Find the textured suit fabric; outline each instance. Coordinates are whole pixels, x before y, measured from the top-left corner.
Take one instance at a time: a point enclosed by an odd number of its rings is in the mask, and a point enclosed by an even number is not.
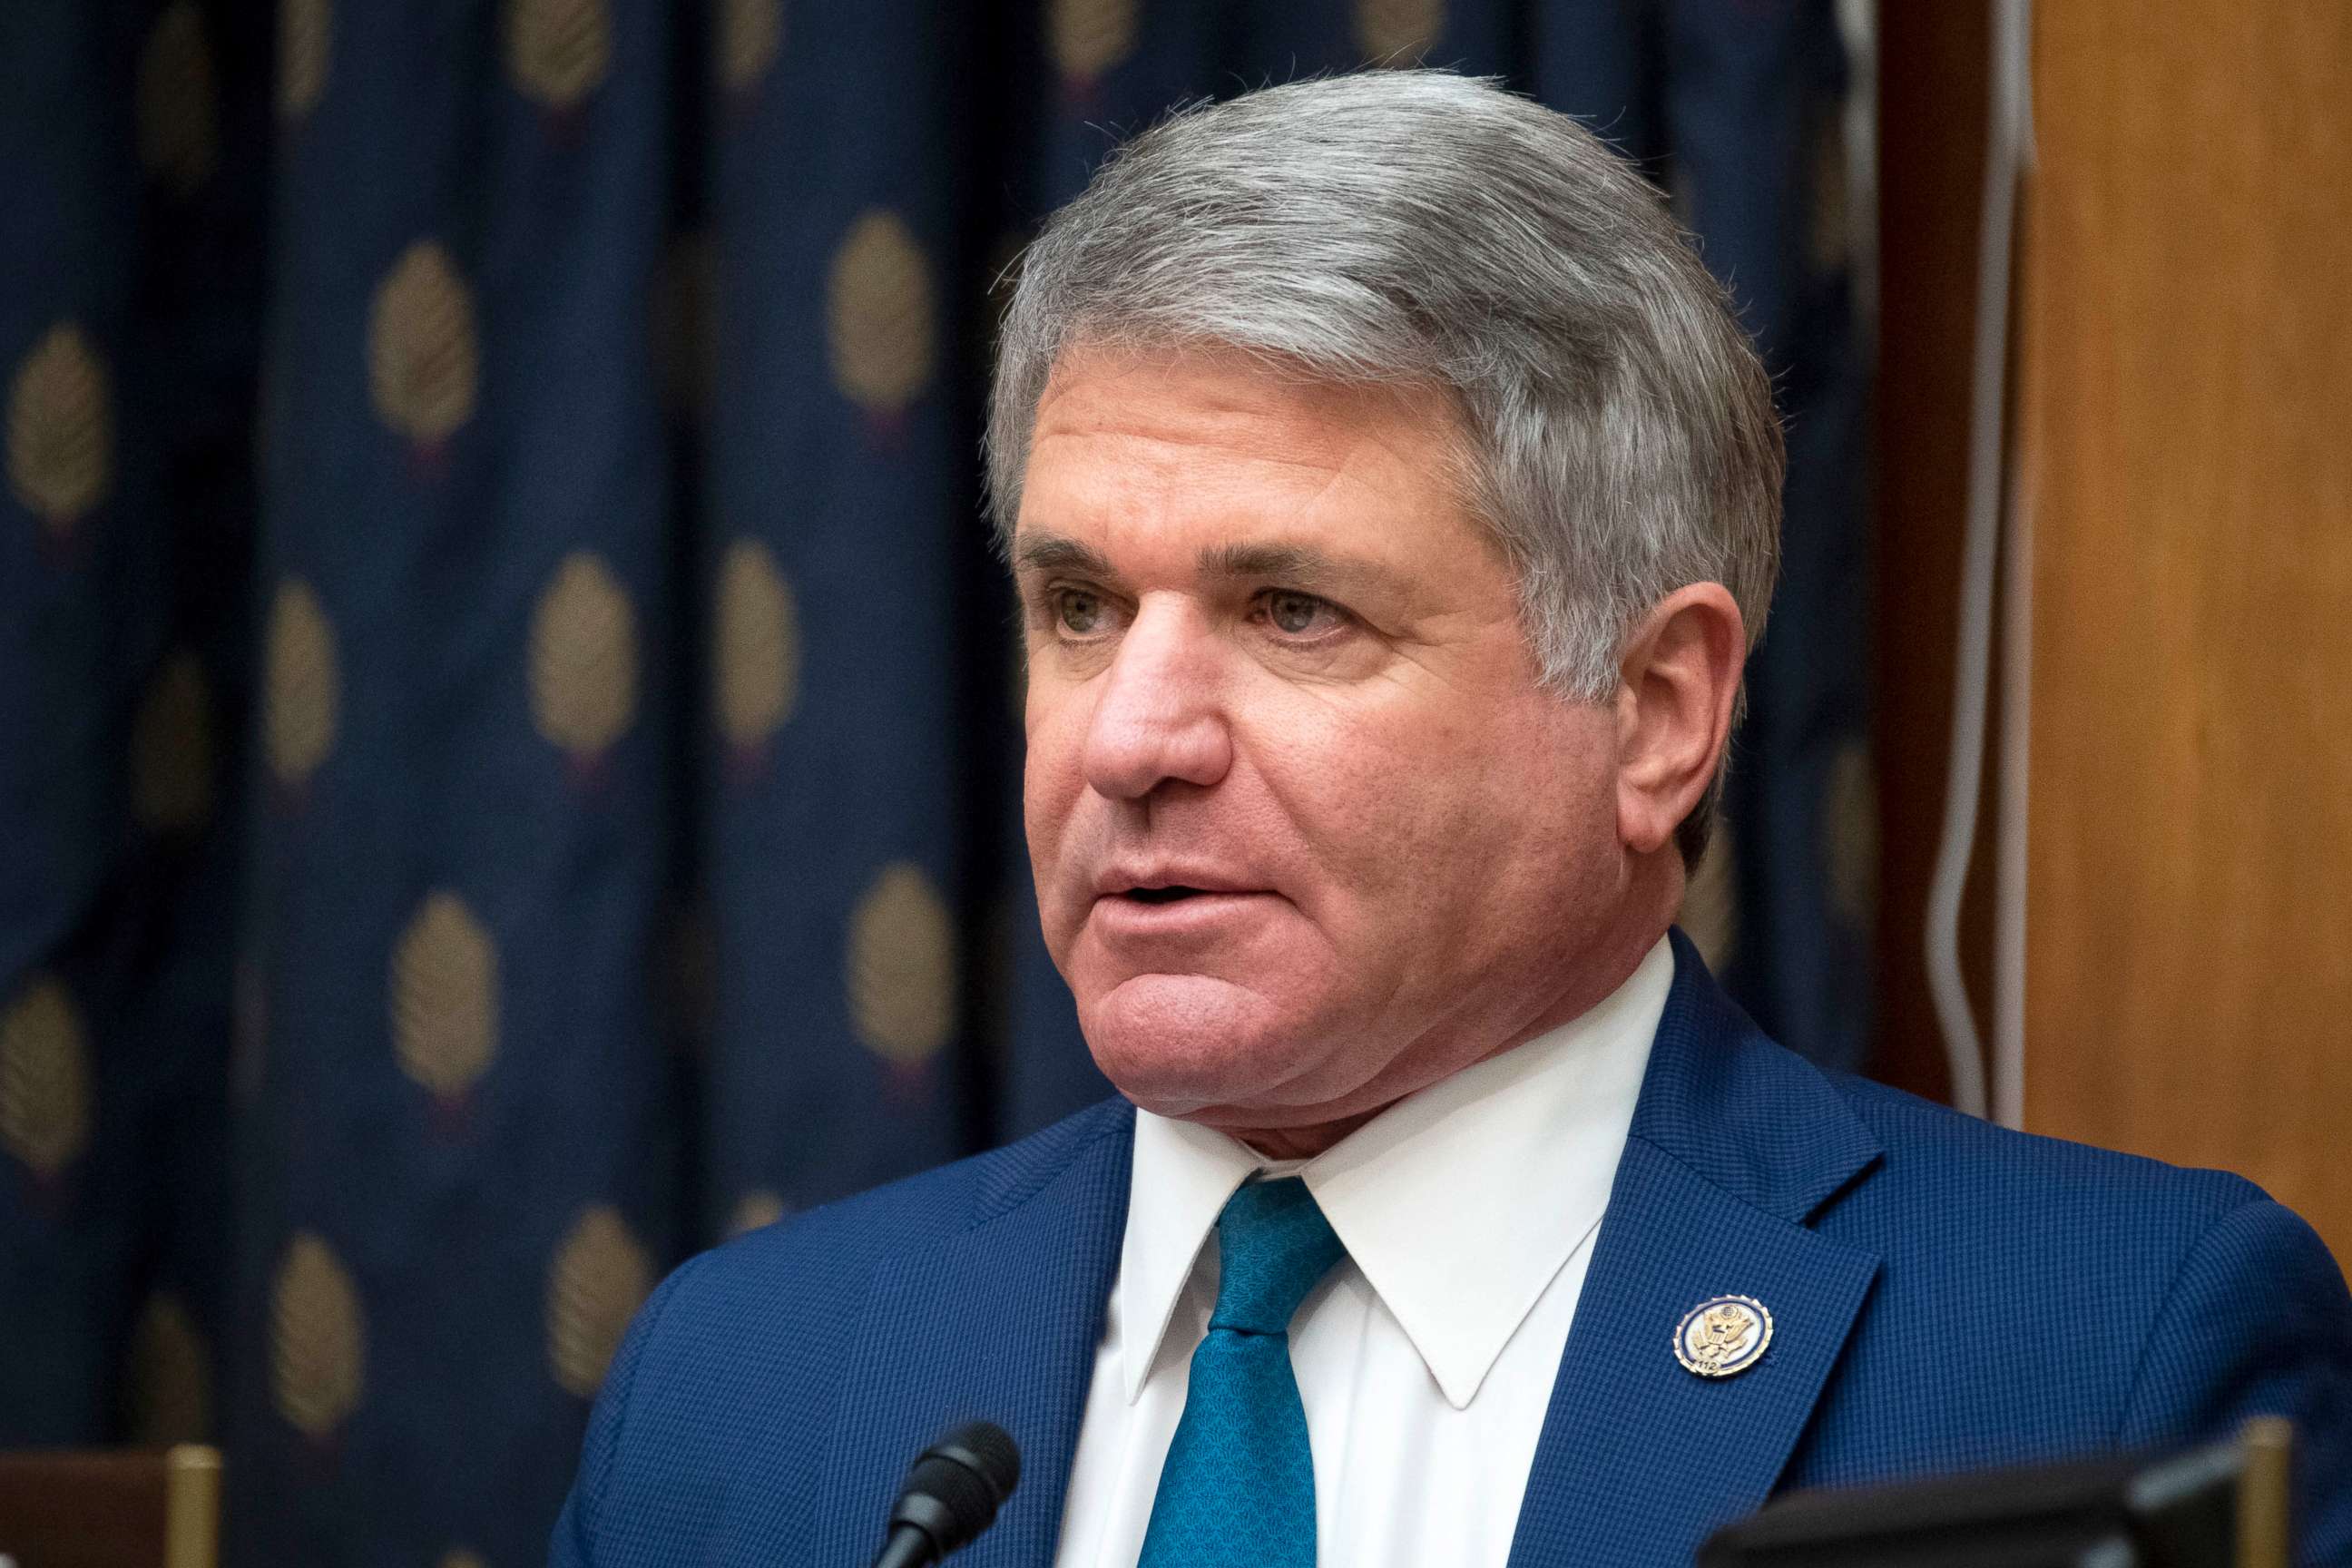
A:
[[[1314,1568],[1317,1554],[1314,1475],[1305,1411],[1290,1359],[1288,1327],[1304,1299],[1346,1251],[1301,1179],[1246,1183],[1229,1199],[1218,1221],[1221,1276],[1211,1324],[1192,1359],[1187,1402],[1166,1458],[1140,1557],[1140,1568]]]
[[[1826,1074],[1771,1043],[1732,1006],[1678,934],[1676,974],[1521,1510],[1514,1565],[1684,1563],[1709,1531],[1783,1490],[2177,1444],[2228,1432],[2249,1414],[2283,1413],[2299,1423],[2304,1563],[2352,1562],[2352,1299],[2326,1248],[2305,1224],[2243,1180],[2004,1131],[1864,1081]],[[556,1568],[661,1568],[737,1563],[864,1564],[908,1461],[956,1418],[986,1414],[1013,1432],[1028,1464],[1022,1489],[960,1565],[1048,1564],[1124,1216],[1132,1110],[1110,1101],[1006,1149],[812,1213],[691,1261],[648,1302],[614,1363],[551,1552]],[[1772,1349],[1741,1376],[1705,1381],[1681,1370],[1669,1342],[1683,1311],[1727,1291],[1757,1297],[1775,1314]]]

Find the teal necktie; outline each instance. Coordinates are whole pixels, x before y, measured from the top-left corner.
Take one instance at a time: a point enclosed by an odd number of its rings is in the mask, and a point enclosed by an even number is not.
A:
[[[1289,1355],[1288,1324],[1302,1300],[1345,1251],[1301,1179],[1245,1184],[1228,1202],[1218,1219],[1222,1274],[1210,1328],[1192,1359],[1186,1405],[1165,1461],[1138,1568],[1316,1568],[1316,1514],[1313,1473],[1305,1416]]]

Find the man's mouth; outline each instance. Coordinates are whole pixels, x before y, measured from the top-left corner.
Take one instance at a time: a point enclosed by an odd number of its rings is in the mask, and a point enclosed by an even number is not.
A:
[[[1258,908],[1269,889],[1245,885],[1250,879],[1211,865],[1118,865],[1104,869],[1094,886],[1094,911],[1108,931],[1121,931],[1129,936],[1200,936]]]
[[[1094,896],[1142,905],[1167,905],[1205,896],[1226,895],[1264,890],[1248,885],[1253,879],[1223,868],[1198,861],[1189,864],[1178,862],[1121,864],[1104,867],[1094,879]]]
[[[1110,868],[1097,880],[1092,918],[1100,923],[1097,929],[1115,941],[1202,941],[1231,932],[1234,921],[1254,918],[1266,907],[1267,888],[1244,886],[1247,879],[1206,866],[1138,867]]]
[[[1119,896],[1140,903],[1156,905],[1174,902],[1200,894],[1203,889],[1183,885],[1171,885],[1161,887],[1139,887],[1130,889]]]

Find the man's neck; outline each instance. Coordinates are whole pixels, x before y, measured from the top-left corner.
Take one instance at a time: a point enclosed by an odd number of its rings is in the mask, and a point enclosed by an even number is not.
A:
[[[1605,951],[1605,962],[1586,967],[1579,980],[1563,989],[1518,1026],[1501,1032],[1490,1047],[1450,1055],[1437,1069],[1402,1079],[1367,1104],[1344,1107],[1338,1114],[1318,1118],[1308,1109],[1298,1124],[1273,1126],[1213,1124],[1270,1162],[1310,1159],[1327,1151],[1400,1101],[1454,1074],[1503,1055],[1583,1016],[1611,996],[1627,982],[1664,931],[1666,921],[1630,929]]]

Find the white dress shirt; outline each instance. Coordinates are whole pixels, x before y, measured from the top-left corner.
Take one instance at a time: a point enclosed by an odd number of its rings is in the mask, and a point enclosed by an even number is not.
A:
[[[1207,1331],[1219,1274],[1214,1223],[1229,1195],[1255,1173],[1301,1175],[1349,1253],[1306,1300],[1291,1324],[1291,1352],[1312,1447],[1319,1563],[1326,1568],[1504,1568],[1559,1365],[1673,974],[1672,952],[1663,939],[1620,989],[1579,1019],[1406,1098],[1313,1160],[1276,1163],[1220,1131],[1139,1111],[1127,1230],[1075,1457],[1055,1568],[1133,1568],[1140,1552],[1165,1457],[1185,1405],[1190,1358]]]

